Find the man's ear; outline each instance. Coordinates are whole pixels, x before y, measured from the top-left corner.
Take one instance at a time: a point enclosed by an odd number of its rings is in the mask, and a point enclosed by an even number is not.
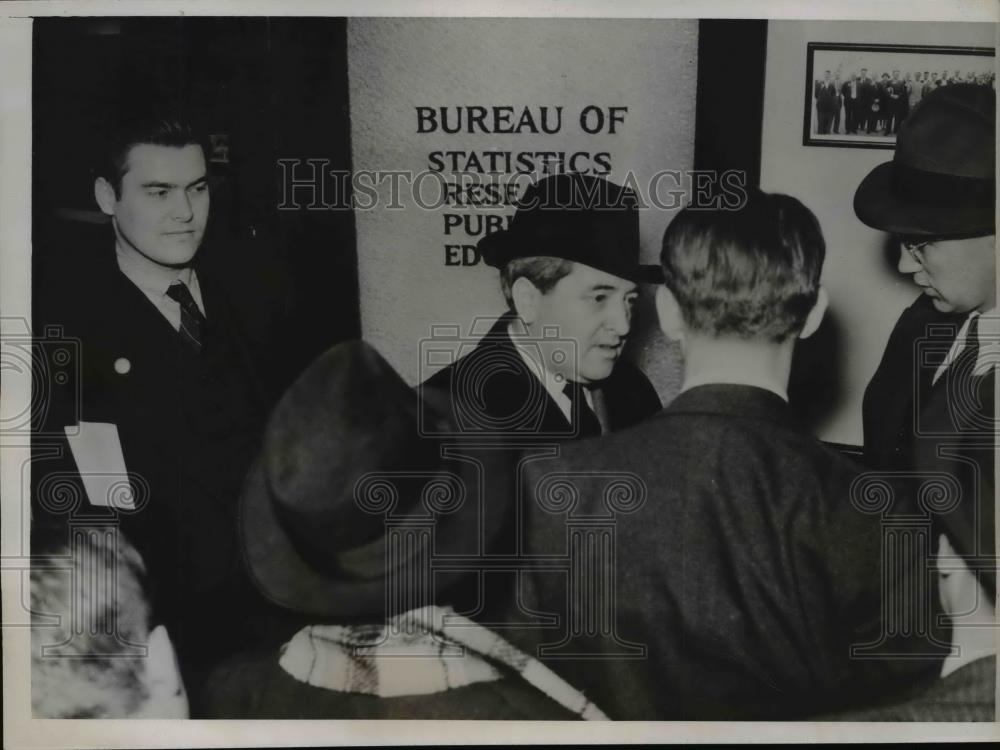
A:
[[[527,278],[523,276],[515,280],[511,287],[511,294],[515,311],[526,325],[532,324],[537,320],[539,300],[541,296],[540,290]]]
[[[101,211],[108,216],[113,216],[115,212],[115,205],[117,198],[113,186],[103,177],[96,177],[94,185],[94,193],[95,199]]]
[[[680,306],[672,292],[664,285],[659,285],[656,290],[655,305],[661,330],[667,338],[673,341],[683,341],[687,329]]]
[[[804,325],[798,336],[801,339],[805,339],[812,335],[817,330],[821,323],[827,310],[829,302],[828,295],[824,287],[820,286],[818,290],[817,299],[807,317]]]

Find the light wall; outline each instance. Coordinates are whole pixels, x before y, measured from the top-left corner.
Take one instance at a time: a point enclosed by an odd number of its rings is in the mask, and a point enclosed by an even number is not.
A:
[[[611,179],[621,181],[629,170],[646,183],[657,170],[691,168],[693,156],[698,25],[696,20],[419,19],[352,18],[347,23],[353,170],[425,170],[431,153],[439,150],[608,152],[613,168]],[[380,208],[356,211],[362,333],[413,384],[437,368],[420,364],[420,340],[428,338],[433,324],[456,324],[466,336],[475,318],[493,319],[507,308],[499,291],[497,270],[482,265],[446,266],[444,244],[475,244],[478,238],[444,233],[444,213],[472,213],[448,208],[423,211],[404,195],[401,210],[386,209],[386,185],[379,190]],[[563,106],[563,127],[558,134],[419,133],[416,107],[459,105],[531,107]],[[645,368],[666,401],[676,392],[679,374],[677,352],[668,346],[655,328],[650,289],[646,289],[628,354]],[[642,260],[656,263],[661,236],[674,210],[648,210],[641,213]],[[578,123],[581,110],[589,106],[629,108],[615,133],[585,134]]]
[[[988,24],[878,22],[774,21],[769,22],[762,144],[762,188],[787,193],[800,199],[818,216],[828,245],[823,281],[831,297],[831,325],[827,340],[833,348],[831,382],[836,382],[834,403],[814,427],[822,439],[858,445],[862,442],[861,405],[864,388],[877,366],[890,331],[903,309],[918,296],[911,281],[894,270],[895,259],[884,234],[865,227],[853,213],[852,202],[856,186],[873,167],[892,158],[892,150],[802,146],[807,46],[809,42],[934,45],[996,47],[996,26]]]

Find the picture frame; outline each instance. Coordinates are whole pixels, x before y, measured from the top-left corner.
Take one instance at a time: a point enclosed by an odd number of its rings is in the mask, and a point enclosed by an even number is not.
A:
[[[894,149],[899,125],[932,89],[957,83],[971,83],[995,88],[995,48],[883,44],[850,44],[810,42],[807,46],[803,127],[803,146]]]

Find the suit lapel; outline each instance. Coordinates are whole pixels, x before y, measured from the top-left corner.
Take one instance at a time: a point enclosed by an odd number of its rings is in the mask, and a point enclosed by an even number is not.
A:
[[[197,263],[196,269],[206,315],[206,328],[210,336],[214,335],[217,338],[226,337],[243,366],[251,385],[254,396],[262,410],[267,402],[266,391],[255,359],[251,354],[245,333],[231,301],[231,297],[214,268],[206,263]]]
[[[530,404],[540,402],[541,416],[530,431],[544,435],[564,437],[572,434],[572,427],[541,381],[528,368],[510,337],[507,327],[513,315],[508,314],[501,317],[478,346],[492,349],[487,356],[494,362],[507,366],[507,376],[493,376],[486,381],[484,399],[494,413],[507,415],[520,413]]]

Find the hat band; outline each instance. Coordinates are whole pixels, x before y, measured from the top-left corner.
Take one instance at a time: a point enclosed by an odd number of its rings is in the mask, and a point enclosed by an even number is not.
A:
[[[384,534],[369,542],[353,548],[341,551],[336,554],[337,571],[351,579],[360,580],[370,580],[385,577],[387,570],[387,556],[386,538]]]
[[[941,205],[960,206],[970,204],[992,204],[995,199],[995,180],[965,177],[930,172],[913,168],[896,161],[893,166],[892,181],[893,190],[898,197],[921,203],[932,203]]]

